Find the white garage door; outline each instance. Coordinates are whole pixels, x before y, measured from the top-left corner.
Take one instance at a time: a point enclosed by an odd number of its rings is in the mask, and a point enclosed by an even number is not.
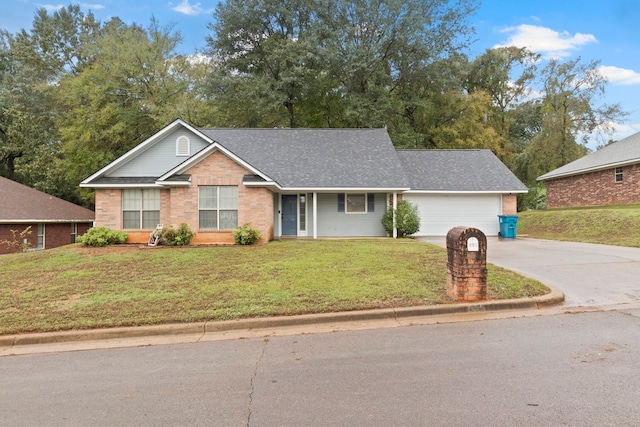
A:
[[[451,228],[458,226],[464,226],[478,228],[488,236],[497,236],[500,228],[498,217],[501,213],[501,195],[448,195],[404,194],[404,199],[417,205],[421,219],[421,227],[416,236],[445,236]]]

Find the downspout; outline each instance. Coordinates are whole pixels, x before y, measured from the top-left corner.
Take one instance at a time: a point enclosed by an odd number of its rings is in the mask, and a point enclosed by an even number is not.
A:
[[[314,192],[313,195],[313,239],[317,239],[317,192]]]
[[[395,240],[397,237],[396,219],[397,201],[397,192],[393,192],[393,227],[392,236]]]

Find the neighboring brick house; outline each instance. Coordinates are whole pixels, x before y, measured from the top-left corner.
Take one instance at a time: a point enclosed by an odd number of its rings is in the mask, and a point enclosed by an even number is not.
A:
[[[145,243],[157,224],[177,226],[186,222],[195,233],[194,244],[233,243],[231,229],[247,223],[261,231],[264,241],[285,236],[310,237],[386,236],[380,220],[385,211],[403,198],[419,205],[423,224],[419,235],[445,235],[452,226],[467,225],[482,229],[488,235],[497,235],[499,228],[497,214],[516,214],[516,194],[527,192],[527,188],[489,150],[396,150],[385,129],[227,129],[195,128],[178,119],[82,182],[80,186],[96,189],[96,225],[127,231],[129,243]]]
[[[14,239],[13,229],[16,237],[28,227],[31,227],[30,232],[25,235],[30,249],[48,249],[68,244],[75,243],[76,237],[84,234],[93,224],[95,212],[0,176],[0,242]],[[10,253],[10,248],[5,244],[0,243],[0,254]]]
[[[640,203],[640,133],[636,133],[620,141],[610,144],[575,161],[538,177],[538,181],[545,181],[547,188],[547,208],[582,207]]]

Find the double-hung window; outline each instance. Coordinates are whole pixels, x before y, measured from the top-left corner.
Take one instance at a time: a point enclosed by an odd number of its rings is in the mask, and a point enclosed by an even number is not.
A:
[[[622,182],[623,180],[623,168],[621,167],[616,167],[615,170],[615,182]]]
[[[226,230],[238,227],[238,190],[237,186],[199,186],[199,229],[204,230]]]
[[[123,229],[154,229],[160,221],[160,189],[123,189]]]

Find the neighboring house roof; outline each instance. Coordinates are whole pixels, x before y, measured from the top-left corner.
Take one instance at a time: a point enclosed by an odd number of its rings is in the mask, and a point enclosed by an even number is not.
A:
[[[526,192],[527,188],[488,150],[395,150],[386,129],[277,129],[254,128],[247,129],[195,128],[177,120],[121,157],[82,182],[81,187],[124,187],[129,186],[188,185],[190,177],[187,170],[215,151],[221,151],[249,170],[244,179],[245,185],[269,185],[288,190],[310,190],[363,189],[397,191]],[[180,130],[180,126],[198,136],[205,146],[179,163],[175,163],[156,177],[123,175],[122,171],[146,153],[166,136],[173,135]]]
[[[592,172],[636,163],[640,163],[640,133],[637,133],[614,143],[608,145],[568,164],[547,173],[537,178],[538,180],[542,181],[569,176]]]
[[[95,216],[94,212],[90,210],[16,182],[0,176],[0,223],[25,223],[36,222],[40,223],[81,222],[92,222]]]
[[[398,155],[409,177],[412,191],[445,192],[471,192],[522,193],[528,191],[527,187],[489,150],[481,149],[461,149],[457,150],[397,150]]]

